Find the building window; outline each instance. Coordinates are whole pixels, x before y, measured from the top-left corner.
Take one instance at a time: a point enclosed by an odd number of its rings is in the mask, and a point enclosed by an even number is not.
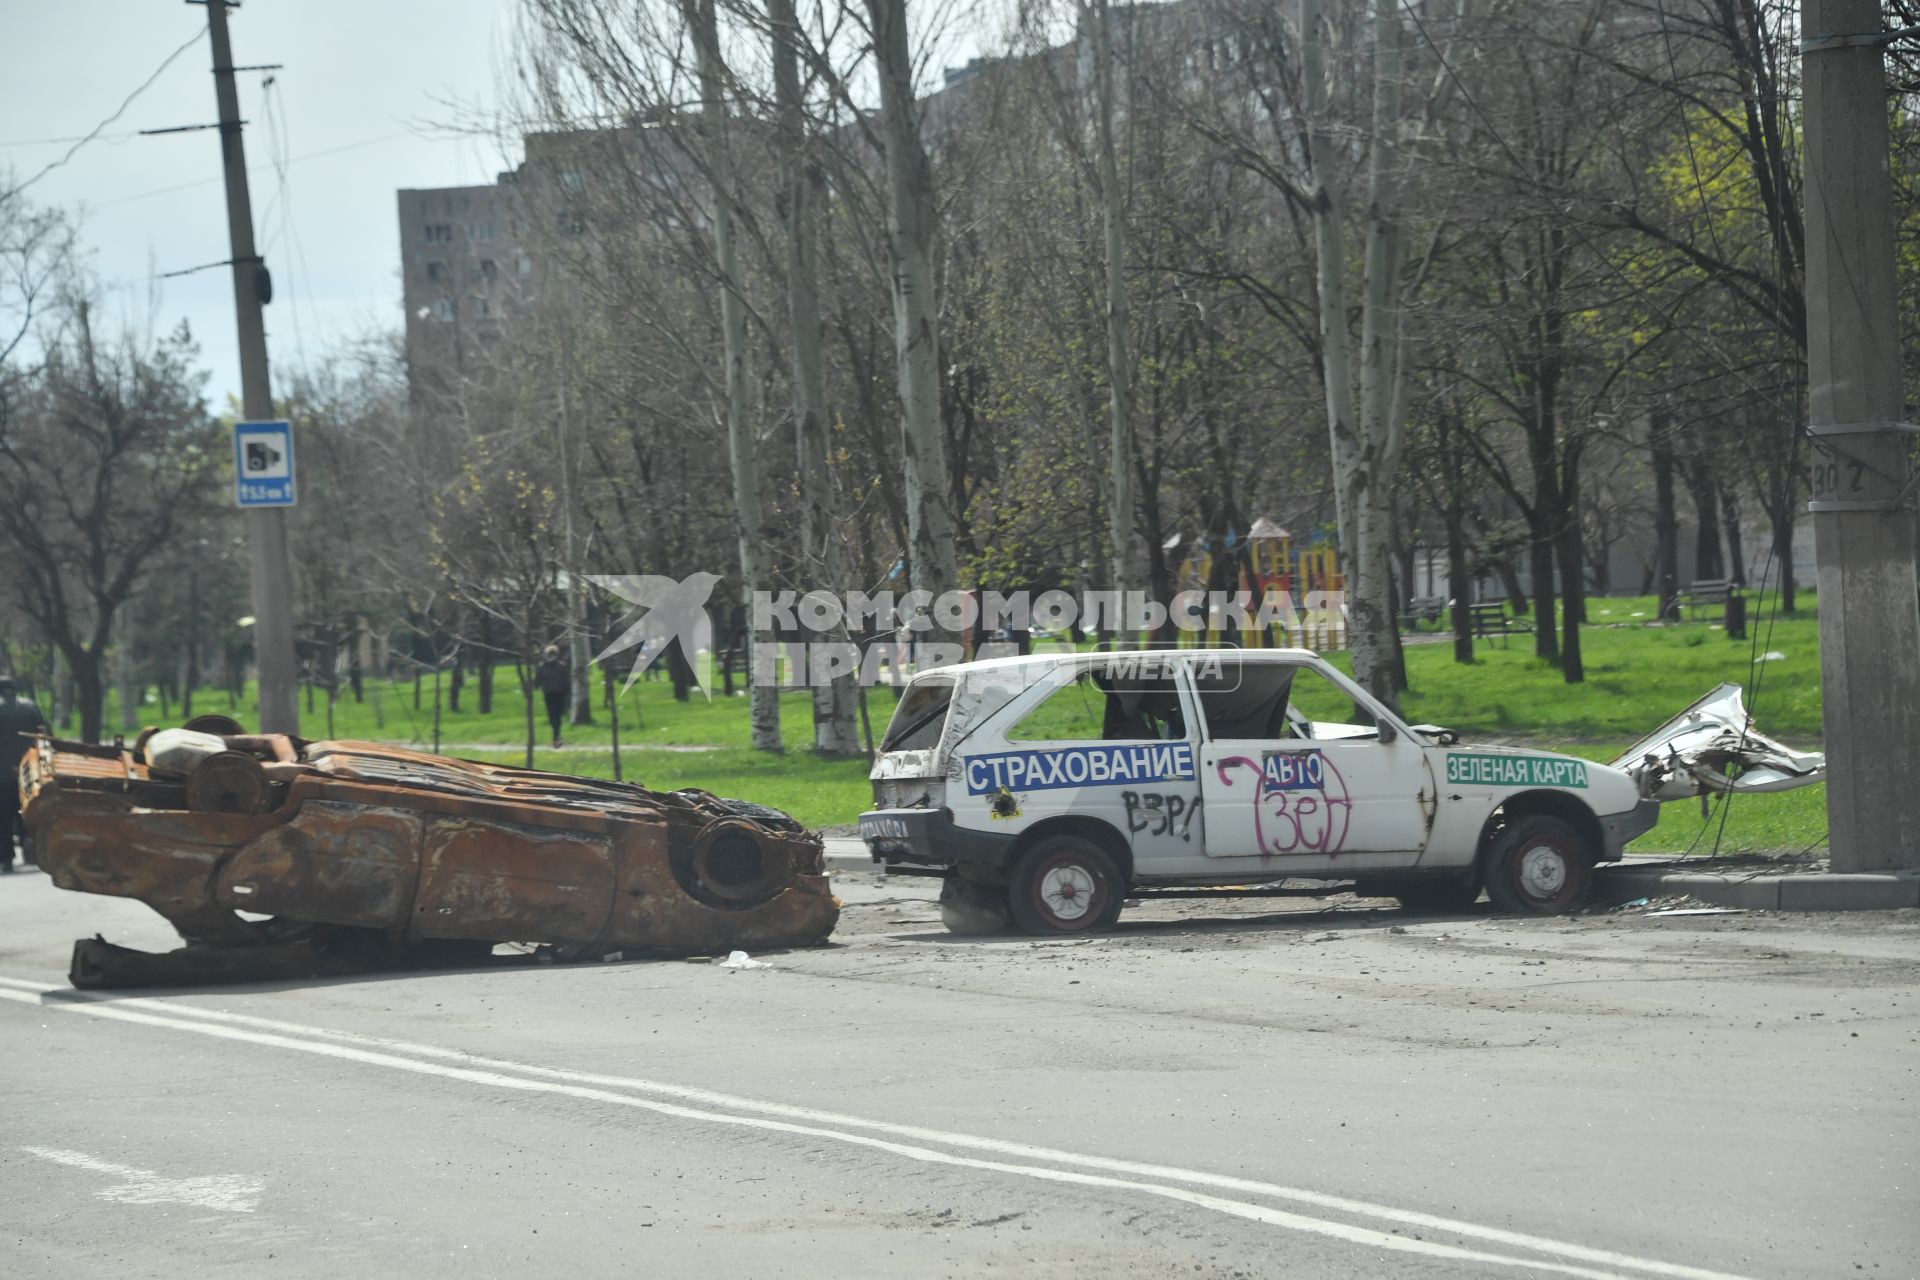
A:
[[[516,255],[515,268],[517,274],[524,277],[530,275],[532,267],[531,259],[529,255],[523,253]]]
[[[495,261],[490,258],[480,260],[480,274],[484,280],[491,281],[495,279],[497,270]]]
[[[488,299],[482,297],[474,299],[473,306],[474,314],[479,318],[491,318],[491,305]]]
[[[467,236],[470,241],[490,241],[493,236],[492,224],[489,222],[467,223]]]
[[[447,263],[437,261],[432,261],[427,264],[427,276],[430,281],[444,281],[448,275]]]
[[[454,313],[452,302],[446,299],[437,299],[432,304],[431,313],[434,319],[442,321],[449,321],[453,319]]]
[[[452,239],[452,229],[450,224],[442,223],[430,223],[425,225],[425,238],[428,243],[450,243]]]

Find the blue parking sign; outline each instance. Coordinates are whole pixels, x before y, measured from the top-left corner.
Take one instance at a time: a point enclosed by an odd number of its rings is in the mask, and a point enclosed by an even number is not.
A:
[[[235,479],[236,504],[242,508],[291,506],[295,504],[294,460],[291,426],[287,420],[274,421],[236,422],[234,430]]]

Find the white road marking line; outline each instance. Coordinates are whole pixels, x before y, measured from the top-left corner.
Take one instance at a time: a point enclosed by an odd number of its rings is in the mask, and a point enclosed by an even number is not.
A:
[[[262,1178],[236,1174],[171,1179],[153,1171],[139,1169],[68,1150],[22,1145],[19,1150],[50,1161],[123,1180],[94,1193],[102,1200],[132,1204],[156,1204],[175,1203],[232,1213],[253,1213],[265,1186]]]
[[[1577,1276],[1616,1275],[1621,1270],[1688,1280],[1743,1280],[1729,1273],[1658,1261],[1528,1234],[1281,1185],[1173,1167],[1120,1160],[863,1118],[652,1081],[563,1070],[467,1054],[461,1051],[213,1010],[155,998],[121,998],[108,1002],[63,988],[0,977],[0,997],[21,1003],[357,1061],[495,1087],[543,1091],[648,1109],[665,1115],[761,1128],[874,1147],[934,1163],[954,1164],[1051,1180],[1145,1191],[1230,1214],[1379,1247],[1463,1260],[1542,1269]],[[1461,1249],[1162,1185],[1168,1180],[1268,1197],[1437,1231],[1615,1269],[1609,1272]],[[1150,1183],[968,1158],[820,1127],[863,1129],[941,1145],[1160,1180]],[[608,1088],[667,1096],[753,1114],[727,1115],[606,1092]],[[56,994],[61,998],[42,1002],[41,994]]]
[[[1656,1261],[1466,1221],[1260,1181],[1181,1168],[1090,1155],[984,1137],[930,1129],[637,1078],[558,1069],[471,1054],[463,1051],[209,1009],[157,997],[115,998],[115,1004],[140,1006],[221,1022],[261,1028],[543,1078],[656,1094],[730,1109],[815,1123],[871,1130],[918,1141],[1068,1165],[1292,1201],[1309,1206],[1423,1228],[1587,1262],[1691,1280],[1741,1280],[1727,1273]],[[72,990],[0,977],[0,984],[56,993],[68,1000],[98,999]]]

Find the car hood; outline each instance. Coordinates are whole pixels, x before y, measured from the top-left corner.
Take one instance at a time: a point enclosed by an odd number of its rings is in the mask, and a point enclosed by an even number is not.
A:
[[[1824,754],[1797,751],[1753,730],[1740,684],[1724,683],[1627,749],[1612,765],[1634,777],[1646,797],[1670,801],[1708,793],[1785,791],[1825,780]]]

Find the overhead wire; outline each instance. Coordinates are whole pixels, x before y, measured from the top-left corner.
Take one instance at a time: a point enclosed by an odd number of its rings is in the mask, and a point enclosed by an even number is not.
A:
[[[291,165],[384,143],[411,136],[409,131],[399,131],[318,150],[289,158],[286,163]],[[223,181],[223,177],[217,175],[135,193],[100,203],[97,207],[105,208],[124,203],[216,184]],[[258,165],[249,167],[249,176],[266,173],[271,166]]]
[[[76,141],[59,157],[42,168],[31,177],[0,195],[9,198],[20,194],[69,161],[88,144],[100,138],[108,126],[117,121],[138,97],[156,81],[180,56],[206,36],[206,28],[202,28],[165,57],[152,73],[127,95],[113,113]]]
[[[295,360],[303,373],[309,370],[301,312],[308,304],[308,286],[310,278],[294,212],[288,170],[290,149],[283,92],[279,89],[279,76],[270,74],[263,79],[261,90],[261,119],[270,163],[276,176],[275,191],[261,220],[266,243],[262,251],[263,258],[276,244],[285,243],[289,269],[285,272],[288,307],[294,333]],[[278,213],[279,227],[276,233],[266,234],[273,211]]]

